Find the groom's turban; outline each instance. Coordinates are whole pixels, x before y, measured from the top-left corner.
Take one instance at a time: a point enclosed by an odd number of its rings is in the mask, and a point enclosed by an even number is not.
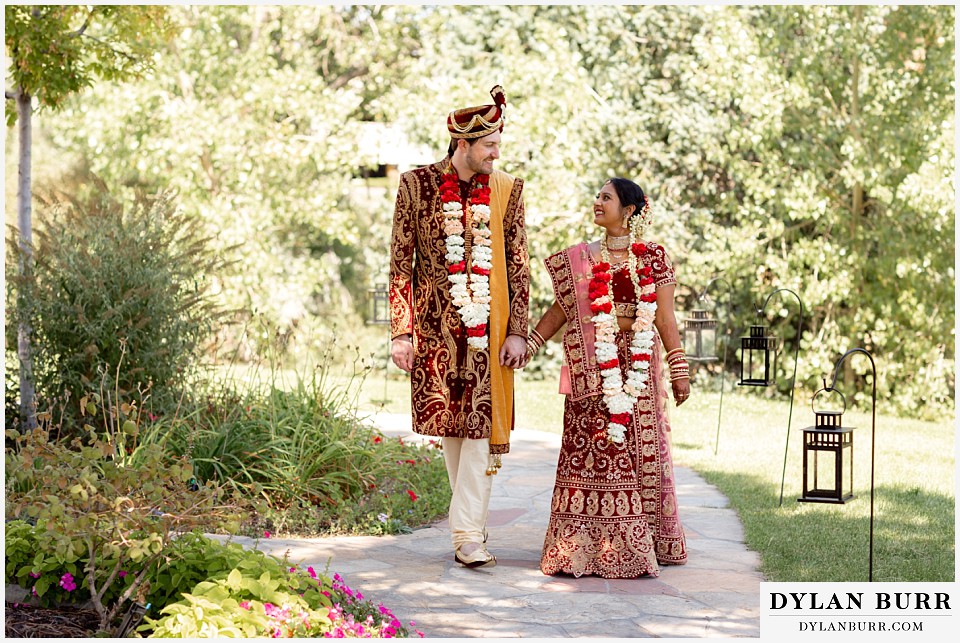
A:
[[[501,86],[497,85],[490,92],[495,104],[472,107],[455,110],[448,115],[447,122],[447,128],[450,135],[453,139],[474,139],[489,135],[496,131],[502,131],[505,120],[504,113],[506,102],[505,95]]]

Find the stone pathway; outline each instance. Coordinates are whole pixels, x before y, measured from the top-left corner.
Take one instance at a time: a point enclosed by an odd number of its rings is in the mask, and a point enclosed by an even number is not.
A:
[[[291,561],[341,574],[347,585],[391,609],[404,624],[410,621],[429,638],[595,637],[600,638],[694,638],[759,637],[761,574],[757,571],[759,556],[744,546],[742,526],[724,496],[689,469],[678,467],[675,471],[681,520],[687,537],[688,563],[683,566],[665,566],[657,579],[609,580],[596,577],[547,577],[538,568],[560,444],[559,435],[519,429],[513,432],[511,452],[494,482],[489,521],[489,549],[497,555],[498,565],[490,570],[468,570],[455,563],[446,522],[399,536],[259,540],[258,549],[277,555],[288,553]],[[385,434],[421,438],[410,433],[410,417],[383,414],[372,419]],[[252,547],[250,539],[233,539]]]

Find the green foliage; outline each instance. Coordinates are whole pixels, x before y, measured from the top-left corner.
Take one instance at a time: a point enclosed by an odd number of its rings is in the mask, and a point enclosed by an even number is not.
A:
[[[223,263],[208,250],[208,239],[199,232],[199,219],[178,207],[171,193],[139,194],[131,206],[115,201],[104,184],[96,180],[89,194],[63,201],[56,197],[44,207],[37,232],[32,309],[36,342],[34,363],[39,397],[49,401],[68,393],[75,395],[108,379],[107,389],[126,393],[149,386],[155,405],[172,404],[205,345],[210,341],[218,317],[207,292]],[[18,252],[10,238],[9,255]]]
[[[156,443],[142,448],[135,467],[121,454],[124,450],[111,427],[85,425],[84,439],[51,441],[51,413],[42,413],[37,415],[41,427],[23,434],[11,431],[6,434],[14,445],[6,450],[6,516],[36,522],[35,543],[23,538],[20,547],[36,544],[33,560],[17,559],[7,561],[5,575],[22,581],[30,573],[41,575],[33,589],[42,598],[54,581],[49,572],[69,572],[88,593],[101,619],[100,630],[111,627],[125,601],[136,595],[152,565],[162,557],[165,549],[177,532],[203,526],[210,527],[237,512],[237,506],[225,503],[223,491],[214,483],[195,485],[191,463],[167,455]],[[122,425],[132,424],[129,437],[137,435],[137,415],[131,405],[119,401],[106,412]],[[121,572],[131,565],[140,565],[140,570],[118,595],[117,587],[123,584]]]
[[[140,75],[151,66],[149,55],[158,40],[170,34],[166,8],[157,6],[53,6],[5,5],[5,45],[10,61],[9,76],[18,90],[36,98],[41,106],[59,108],[68,96],[92,85],[94,79],[116,80]],[[14,124],[17,115],[7,102],[7,124]]]
[[[162,557],[123,562],[123,574],[104,600],[111,604],[142,575],[144,579],[137,593],[137,602],[148,607],[146,622],[138,628],[141,635],[150,637],[243,636],[278,636],[318,637],[339,631],[349,636],[407,637],[409,633],[382,604],[377,606],[344,584],[338,574],[333,580],[311,568],[305,570],[257,550],[246,549],[237,543],[220,543],[194,531],[178,535],[167,543]],[[88,599],[91,595],[84,586],[67,593],[57,582],[72,567],[85,568],[87,563],[84,553],[70,563],[57,563],[40,529],[20,520],[7,523],[5,543],[5,582],[36,590],[40,604],[51,605]]]
[[[172,589],[166,595],[175,600],[158,604],[159,618],[149,618],[139,630],[151,633],[150,637],[271,636],[279,629],[282,636],[322,636],[329,628],[330,620],[326,611],[332,604],[327,595],[331,587],[329,579],[288,568],[285,562],[257,551],[245,550],[234,542],[222,545],[196,534],[183,542],[175,543],[169,563],[157,580],[162,587],[167,579]],[[292,615],[289,620],[280,613],[285,610]]]
[[[246,382],[228,373],[223,380],[196,387],[175,413],[150,419],[144,426],[151,442],[162,442],[170,453],[190,459],[199,481],[216,481],[262,502],[258,521],[243,528],[255,535],[265,530],[310,535],[372,530],[376,533],[392,533],[429,522],[446,513],[449,495],[444,464],[435,449],[385,438],[357,417],[356,397],[363,386],[367,368],[358,357],[348,378],[333,377],[336,368],[329,352],[315,367],[290,375],[273,367],[266,373],[248,369]],[[226,528],[235,531],[242,526],[233,523]],[[414,503],[408,491],[419,498]]]
[[[46,126],[57,149],[128,186],[177,186],[186,204],[223,228],[220,244],[239,244],[237,270],[223,275],[223,299],[232,307],[263,315],[272,331],[230,338],[250,356],[278,332],[296,348],[316,348],[301,340],[346,309],[354,320],[366,288],[383,279],[392,196],[367,183],[362,205],[351,178],[386,162],[391,141],[364,139],[366,121],[400,125],[407,138],[441,155],[447,142],[442,120],[448,109],[483,101],[488,84],[502,83],[509,99],[501,168],[524,178],[533,274],[531,315],[538,316],[552,302],[542,259],[570,243],[595,236],[588,205],[604,179],[615,174],[636,178],[652,197],[656,219],[649,236],[670,251],[682,285],[698,290],[719,273],[732,285],[730,296],[715,292],[733,319],[733,335],[753,321],[753,309],[778,287],[797,291],[804,304],[798,383],[813,389],[846,349],[862,345],[879,359],[878,393],[912,415],[942,417],[954,409],[954,283],[953,8],[949,6],[447,6],[219,7],[170,9],[184,29],[158,58],[156,75],[135,86],[99,86],[81,104],[68,103]],[[768,322],[791,350],[796,336],[797,304],[786,297],[766,310]],[[851,402],[863,402],[870,383],[863,364],[852,361],[846,374]],[[794,365],[781,358],[780,394],[785,393]],[[404,163],[426,162],[403,150],[392,159]]]

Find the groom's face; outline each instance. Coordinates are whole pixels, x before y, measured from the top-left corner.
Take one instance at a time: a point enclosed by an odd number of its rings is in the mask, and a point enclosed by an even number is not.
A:
[[[494,161],[500,157],[500,144],[501,136],[499,130],[479,139],[472,145],[468,145],[465,158],[465,162],[469,170],[474,173],[487,174],[492,173]]]

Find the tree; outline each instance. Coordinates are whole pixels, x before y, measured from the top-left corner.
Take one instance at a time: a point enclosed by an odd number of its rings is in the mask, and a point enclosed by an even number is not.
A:
[[[5,6],[5,42],[10,61],[9,74],[12,88],[5,91],[7,124],[12,125],[19,121],[19,172],[18,191],[19,273],[23,280],[17,296],[18,354],[20,365],[20,401],[21,419],[28,430],[36,426],[36,405],[31,352],[30,284],[32,271],[32,191],[31,180],[32,118],[34,104],[56,110],[68,97],[91,85],[96,78],[111,80],[139,75],[150,66],[150,55],[156,38],[165,36],[169,31],[165,8],[141,6]]]

